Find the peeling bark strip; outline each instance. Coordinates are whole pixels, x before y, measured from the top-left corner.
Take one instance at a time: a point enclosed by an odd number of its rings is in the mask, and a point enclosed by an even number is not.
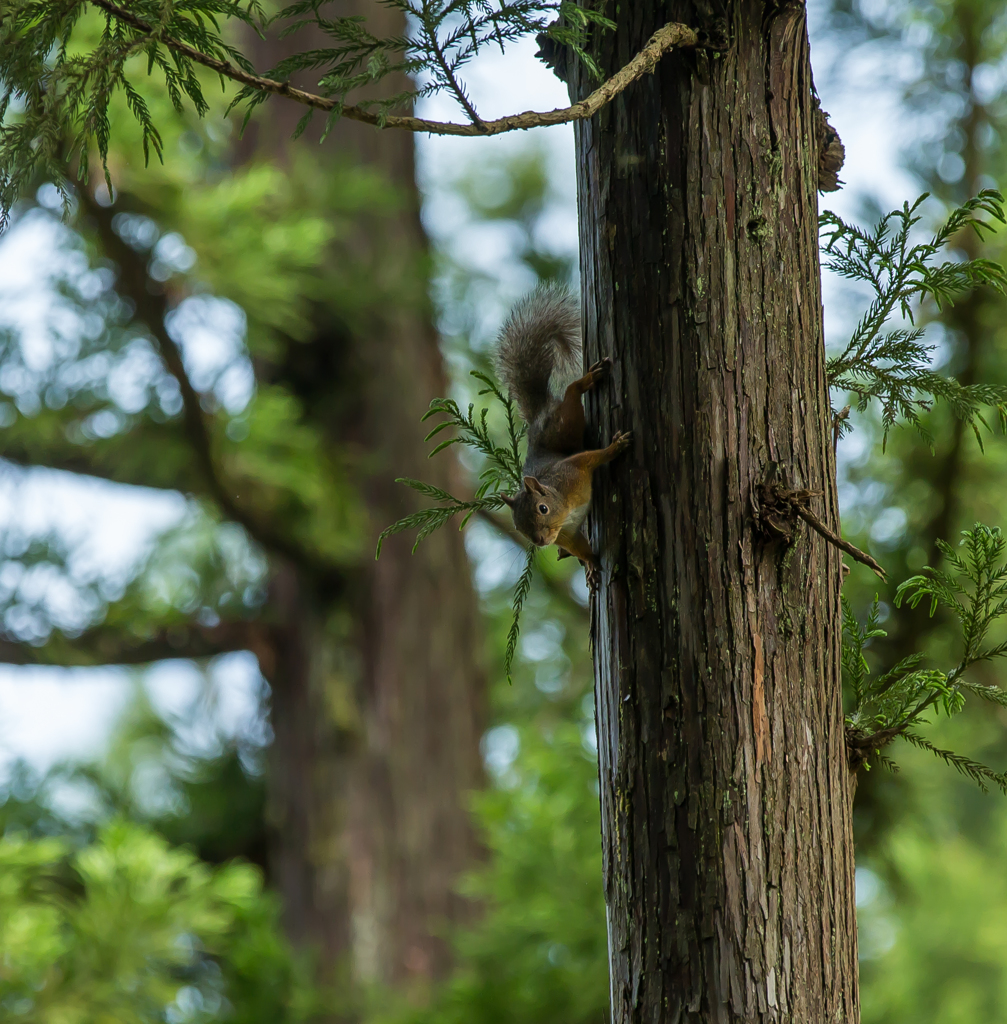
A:
[[[677,51],[576,132],[587,361],[614,358],[614,391],[588,398],[589,419],[599,436],[632,429],[635,448],[598,480],[591,528],[606,574],[596,605],[594,639],[606,898],[609,923],[613,1020],[618,1024],[855,1023],[859,1018],[850,803],[840,690],[840,553],[815,532],[801,529],[787,552],[760,544],[750,512],[754,490],[772,462],[787,466],[797,488],[818,491],[822,519],[835,532],[838,522],[832,431],[824,364],[817,240],[818,143],[804,8],[801,4],[724,0],[730,48],[725,54]],[[609,8],[618,31],[597,36],[595,56],[604,70],[619,67],[661,23],[674,18],[703,28],[703,4],[638,0]]]
[[[829,114],[821,109],[816,100],[815,105],[815,122],[818,150],[818,191],[823,192],[831,192],[839,190],[843,183],[839,180],[838,175],[845,161],[845,148],[838,134],[829,121]]]

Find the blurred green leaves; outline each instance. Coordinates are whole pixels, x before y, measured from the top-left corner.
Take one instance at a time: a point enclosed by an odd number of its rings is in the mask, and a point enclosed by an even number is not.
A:
[[[75,851],[59,839],[30,840],[14,834],[0,839],[0,947],[3,951],[3,969],[0,973],[0,1003],[5,1017],[35,1024],[74,1024],[108,1019],[127,1024],[146,1022],[227,1020],[266,1023],[306,1019],[310,989],[295,985],[298,967],[279,932],[275,902],[263,894],[257,869],[237,863],[213,870],[186,850],[169,847],[163,839],[122,819],[105,825],[94,842]]]
[[[434,992],[428,1007],[376,1014],[374,1024],[582,1024],[601,1024],[608,1016],[607,938],[601,884],[601,856],[596,763],[583,744],[581,728],[569,720],[543,732],[533,726],[519,730],[519,754],[503,771],[498,787],[478,797],[475,811],[491,858],[488,866],[469,877],[464,890],[481,901],[486,913],[479,924],[456,937],[459,967],[450,981]]]

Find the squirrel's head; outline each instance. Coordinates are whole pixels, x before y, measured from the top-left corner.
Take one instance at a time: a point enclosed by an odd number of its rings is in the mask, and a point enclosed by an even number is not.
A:
[[[515,527],[538,546],[547,546],[554,543],[567,516],[568,509],[559,492],[531,476],[525,476],[524,487],[515,497],[503,496],[503,500],[512,510]]]

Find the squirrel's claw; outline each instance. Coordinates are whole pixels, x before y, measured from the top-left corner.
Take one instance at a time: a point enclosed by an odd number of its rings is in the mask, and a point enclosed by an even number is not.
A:
[[[599,589],[601,582],[601,569],[599,565],[583,562],[586,581],[591,594],[595,594]]]
[[[600,573],[595,567],[585,567],[586,581],[591,594],[597,593],[601,582]]]
[[[594,377],[593,383],[603,378],[611,371],[612,361],[611,357],[604,357],[603,359],[591,365],[586,372]]]
[[[618,431],[613,437],[611,444],[611,446],[616,447],[620,450],[627,448],[632,443],[632,432],[628,431]]]

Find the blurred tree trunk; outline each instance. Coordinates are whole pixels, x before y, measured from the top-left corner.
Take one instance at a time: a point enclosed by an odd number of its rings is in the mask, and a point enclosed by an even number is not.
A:
[[[468,814],[468,796],[482,784],[479,744],[484,721],[485,683],[479,613],[462,536],[446,529],[425,542],[414,556],[403,536],[386,543],[379,563],[366,558],[345,592],[335,598],[314,592],[294,565],[275,572],[272,604],[286,610],[278,659],[271,674],[275,740],[271,773],[276,875],[292,936],[301,941],[322,943],[331,964],[348,952],[356,978],[371,983],[442,977],[450,965],[443,927],[467,920],[472,906],[454,892],[460,872],[473,864],[479,852]],[[329,321],[320,309],[316,336],[306,345],[293,344],[286,363],[263,371],[292,387],[336,445],[354,444],[366,454],[367,475],[361,479],[370,520],[370,544],[382,528],[416,508],[411,491],[393,482],[396,476],[420,477],[459,490],[453,458],[427,461],[420,418],[432,397],[445,394],[448,387],[426,289],[427,242],[420,221],[412,136],[339,121],[322,151],[325,158],[372,167],[392,184],[401,202],[397,215],[361,219],[343,253],[372,266],[402,298],[393,308],[375,310],[364,333]],[[238,153],[284,160],[300,112],[291,104],[267,104]],[[345,0],[327,14],[362,14],[377,34],[402,33],[401,15],[373,0]],[[287,41],[265,40],[254,43],[256,63],[265,69],[287,51],[322,41],[299,35]],[[399,92],[403,81],[383,84]]]
[[[608,11],[619,27],[597,39],[595,53],[606,74],[620,67],[665,21],[681,21],[730,38],[724,53],[675,51],[593,120],[578,123],[577,148],[587,363],[609,354],[616,361],[612,390],[590,395],[590,417],[601,440],[620,428],[634,431],[631,452],[599,478],[592,529],[607,579],[593,611],[606,902],[608,913],[614,1022],[858,1021],[850,782],[845,751],[839,663],[839,553],[798,523],[790,550],[761,543],[752,513],[772,466],[788,486],[824,492],[812,502],[821,520],[839,528],[822,328],[816,194],[818,158],[804,5],[735,0],[719,5],[725,22],[713,23],[705,4],[640,0]]]

